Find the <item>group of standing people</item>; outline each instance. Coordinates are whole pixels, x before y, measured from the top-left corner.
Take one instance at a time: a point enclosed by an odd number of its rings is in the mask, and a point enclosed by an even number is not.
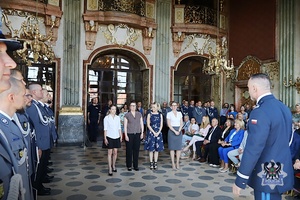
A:
[[[1,168],[0,173],[0,199],[36,199],[36,195],[46,195],[50,194],[51,190],[42,184],[49,181],[54,177],[46,175],[49,162],[50,150],[53,146],[57,138],[54,115],[49,105],[50,96],[47,90],[43,89],[39,83],[32,83],[26,88],[26,84],[20,71],[14,69],[17,65],[7,53],[21,48],[21,44],[15,40],[10,40],[5,38],[0,29],[0,120],[0,164]]]
[[[194,145],[197,153],[197,143],[201,145],[205,144],[205,160],[208,155],[212,155],[209,157],[211,167],[218,166],[221,159],[221,164],[220,171],[224,172],[228,171],[228,158],[229,152],[238,153],[242,151],[243,155],[243,159],[237,171],[237,177],[233,189],[234,195],[240,195],[240,191],[248,185],[254,189],[254,193],[255,199],[281,199],[281,194],[286,191],[292,189],[293,185],[294,175],[291,156],[289,146],[289,142],[292,132],[292,118],[290,110],[281,102],[275,98],[270,91],[271,85],[269,77],[265,74],[255,74],[250,77],[248,84],[249,93],[252,100],[258,102],[255,108],[251,111],[251,115],[246,114],[245,107],[241,108],[241,114],[237,113],[233,106],[229,106],[226,114],[234,116],[225,118],[223,131],[218,124],[219,115],[214,106],[214,102],[210,102],[210,108],[203,110],[203,115],[199,121],[202,126],[198,129],[194,127],[194,131],[201,132],[198,139],[194,141],[192,139],[188,147]],[[162,112],[158,112],[160,106],[156,103],[151,104],[151,109],[146,116],[147,131],[144,149],[149,151],[150,169],[157,169],[158,153],[164,149],[162,132],[164,123],[168,125],[168,145],[173,169],[176,170],[180,168],[179,161],[181,153],[183,140],[182,130],[187,130],[183,120],[185,111],[189,115],[189,107],[185,105],[183,109],[179,108],[179,104],[175,102],[171,102],[171,108],[167,109],[167,105],[163,105]],[[138,172],[138,161],[140,145],[140,141],[143,137],[144,126],[142,114],[136,110],[136,102],[131,102],[129,111],[124,116],[124,130],[126,146],[126,167],[130,172],[132,168]],[[106,119],[115,117],[117,125],[115,130],[110,130],[108,123],[105,126],[105,143],[110,144],[114,144],[109,149],[108,159],[109,167],[109,175],[116,171],[115,164],[117,154],[115,148],[119,148],[122,140],[120,119],[115,116],[115,106],[111,106],[110,114],[105,117]],[[191,116],[192,122],[191,127],[198,122],[196,116]],[[248,118],[247,132],[244,131],[244,120]],[[200,113],[199,102],[197,104],[198,109],[193,109],[194,113]],[[114,132],[114,139],[110,132]],[[298,126],[299,121],[293,124]],[[231,118],[237,118],[235,121]]]

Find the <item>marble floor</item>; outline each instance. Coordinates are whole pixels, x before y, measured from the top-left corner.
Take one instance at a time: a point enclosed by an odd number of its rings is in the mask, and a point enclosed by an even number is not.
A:
[[[38,196],[38,200],[95,200],[93,199],[113,200],[117,199],[132,200],[140,199],[145,200],[187,200],[191,199],[216,200],[228,200],[235,199],[248,200],[253,199],[253,192],[251,188],[242,191],[242,195],[238,197],[234,197],[232,193],[232,185],[235,179],[235,175],[231,172],[227,173],[219,173],[218,169],[210,167],[205,163],[200,163],[189,159],[181,160],[180,166],[180,170],[173,171],[170,162],[169,153],[167,149],[160,153],[158,165],[158,170],[152,172],[149,168],[148,155],[141,144],[139,160],[139,171],[127,171],[125,163],[125,144],[123,143],[118,155],[117,166],[117,171],[112,176],[108,176],[107,161],[107,149],[101,148],[102,142],[94,143],[92,147],[70,146],[60,146],[53,148],[52,158],[54,171],[50,174],[55,176],[52,182],[44,185],[52,188],[51,196]],[[284,195],[283,199],[293,199]]]

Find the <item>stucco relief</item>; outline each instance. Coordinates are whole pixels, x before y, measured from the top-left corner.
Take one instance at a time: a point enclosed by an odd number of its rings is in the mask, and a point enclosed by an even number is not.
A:
[[[121,47],[125,45],[133,46],[135,45],[135,41],[141,36],[141,30],[137,30],[133,28],[131,28],[124,24],[121,24],[116,26],[112,24],[109,24],[106,30],[102,30],[103,34],[106,39],[106,43],[109,44],[115,44]]]

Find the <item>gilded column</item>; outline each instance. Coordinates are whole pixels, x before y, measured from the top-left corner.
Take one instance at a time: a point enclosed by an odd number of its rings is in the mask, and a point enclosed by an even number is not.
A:
[[[294,60],[295,60],[294,56],[295,48],[294,43],[295,37],[294,33],[295,29],[295,0],[280,0],[278,4],[278,9],[279,29],[278,34],[279,32],[279,52],[280,74],[280,94],[279,98],[287,105],[290,107],[294,106],[295,95],[296,91],[293,86],[289,85],[290,80],[295,80],[294,75]]]
[[[158,102],[168,101],[170,94],[170,71],[169,56],[174,54],[170,52],[171,40],[171,33],[170,29],[171,25],[171,9],[172,7],[171,0],[158,0],[156,6],[157,15],[156,16],[157,22],[156,47],[155,71],[155,81],[154,79],[155,84],[154,93],[155,101]]]
[[[64,42],[63,46],[64,50],[63,56],[62,77],[61,84],[62,82],[62,106],[60,112],[59,111],[58,125],[59,143],[79,143],[83,141],[84,131],[84,119],[82,109],[80,106],[80,101],[81,93],[80,88],[81,76],[80,71],[81,67],[80,62],[80,41],[81,31],[80,26],[82,22],[81,15],[81,0],[64,0],[63,3],[64,27],[63,34]]]

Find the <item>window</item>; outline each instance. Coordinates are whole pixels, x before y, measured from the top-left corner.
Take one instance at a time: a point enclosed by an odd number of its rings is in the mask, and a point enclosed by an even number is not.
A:
[[[102,107],[107,104],[108,100],[112,100],[115,105],[116,103],[118,107],[122,107],[124,103],[128,103],[132,100],[142,100],[142,73],[139,66],[136,61],[132,59],[125,56],[117,55],[106,55],[96,58],[90,67],[88,71],[89,71],[88,83],[89,83],[88,89],[89,95],[88,99],[90,100],[95,97],[99,97],[99,102]],[[110,60],[110,64],[103,62],[109,60]],[[109,57],[109,59],[106,58]]]

